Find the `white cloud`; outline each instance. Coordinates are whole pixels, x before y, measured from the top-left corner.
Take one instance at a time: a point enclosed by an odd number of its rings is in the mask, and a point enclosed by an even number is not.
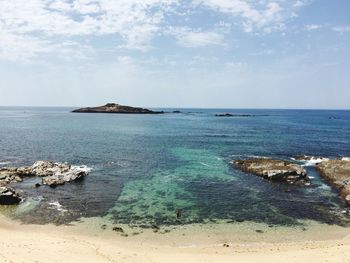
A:
[[[6,59],[5,53],[12,52],[7,57],[9,59],[13,59],[18,56],[24,56],[29,57],[39,53],[45,53],[52,49],[57,45],[52,39],[63,38],[68,39],[72,37],[87,36],[110,35],[118,35],[123,41],[122,47],[132,49],[146,50],[150,46],[150,42],[155,35],[159,32],[161,23],[164,17],[164,12],[171,6],[177,3],[177,0],[102,0],[98,1],[90,0],[14,0],[9,1],[3,0],[0,3],[0,36],[1,40],[0,47],[1,56]],[[16,48],[8,49],[12,44],[15,39],[19,40],[14,44]],[[19,42],[30,44],[28,46]],[[14,52],[18,54],[11,54]]]
[[[333,27],[332,30],[342,34],[348,32],[350,32],[350,26],[336,26],[338,27]]]
[[[200,47],[210,45],[221,45],[223,44],[224,36],[221,34],[217,32],[213,31],[206,31],[194,30],[190,28],[186,27],[173,27],[168,30],[168,33],[176,38],[178,46],[179,45],[185,47]]]
[[[203,29],[198,30],[190,23],[194,10],[198,11],[198,7],[207,12],[217,11],[231,17],[238,17],[241,24],[246,32],[258,30],[265,32],[283,28],[285,22],[300,5],[301,0],[262,0],[258,1],[248,0],[192,0],[188,3],[184,0],[0,0],[0,60],[26,60],[44,54],[67,54],[84,58],[84,52],[93,48],[93,39],[110,36],[108,46],[113,44],[116,48],[133,50],[146,51],[151,49],[153,40],[158,36],[170,35],[174,36],[178,45],[185,47],[197,47],[211,45],[224,45],[224,36],[237,24],[219,17],[219,21],[214,21],[212,25],[206,24]],[[186,21],[186,26],[175,19],[167,19],[172,15]]]
[[[294,16],[297,9],[304,5],[305,1],[277,0],[254,1],[248,0],[195,0],[194,3],[216,11],[231,15],[243,20],[242,25],[247,33],[257,30],[261,30],[268,33],[274,30],[278,30],[284,28],[285,21]]]
[[[306,25],[305,28],[307,31],[311,31],[316,30],[323,28],[323,25],[315,24],[309,24],[311,25]]]
[[[294,3],[294,7],[299,7],[297,8],[302,7],[308,4],[308,2],[311,2],[307,0],[298,0]]]

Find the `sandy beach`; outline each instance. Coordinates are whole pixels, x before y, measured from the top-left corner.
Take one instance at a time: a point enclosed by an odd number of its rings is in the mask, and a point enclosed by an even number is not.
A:
[[[240,233],[232,234],[233,229],[228,229],[225,236],[223,228],[213,229],[209,232],[198,227],[197,231],[191,227],[175,230],[165,234],[154,233],[150,230],[134,236],[124,237],[113,231],[96,231],[89,225],[84,223],[73,226],[25,225],[1,216],[0,225],[0,254],[1,262],[150,262],[292,262],[350,262],[350,229],[331,226],[325,226],[323,230],[315,228],[305,231],[300,231],[295,235],[296,229],[281,233],[280,231],[272,234],[264,233],[247,234],[248,240]]]

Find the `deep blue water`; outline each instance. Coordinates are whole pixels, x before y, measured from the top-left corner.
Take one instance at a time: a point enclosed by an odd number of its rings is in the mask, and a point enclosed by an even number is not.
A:
[[[243,173],[228,164],[231,160],[253,156],[275,157],[288,160],[297,154],[316,155],[331,157],[350,156],[350,111],[300,110],[179,109],[184,113],[176,114],[150,115],[88,114],[70,113],[71,108],[30,108],[0,107],[0,166],[30,165],[40,159],[89,165],[93,169],[83,182],[73,183],[54,189],[45,186],[35,189],[36,178],[29,179],[20,185],[27,200],[17,208],[10,208],[11,214],[25,222],[38,223],[65,223],[84,217],[109,215],[115,222],[141,225],[164,224],[177,224],[175,212],[179,208],[182,212],[181,223],[207,222],[225,220],[230,222],[243,221],[264,222],[268,224],[289,225],[297,224],[299,219],[310,219],[332,224],[345,224],[348,218],[344,213],[344,205],[337,192],[321,179],[313,167],[306,167],[312,179],[310,187],[299,187],[269,182],[249,174]],[[254,117],[239,117],[225,118],[215,117],[216,113],[252,113]],[[57,202],[62,206],[57,210]]]

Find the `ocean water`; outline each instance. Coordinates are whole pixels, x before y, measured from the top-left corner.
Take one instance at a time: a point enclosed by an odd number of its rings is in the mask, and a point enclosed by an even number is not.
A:
[[[294,156],[300,154],[334,157],[350,156],[350,111],[282,110],[192,109],[179,109],[185,113],[176,114],[150,115],[88,114],[70,113],[71,108],[34,108],[0,107],[0,167],[30,165],[37,160],[50,160],[92,167],[92,171],[82,182],[70,183],[53,189],[45,186],[38,188],[33,187],[40,178],[29,178],[18,185],[26,200],[18,206],[2,207],[0,211],[26,223],[47,223],[64,224],[76,221],[83,217],[105,217],[117,223],[149,227],[156,225],[172,225],[198,223],[223,222],[233,223],[246,221],[278,225],[294,226],[305,220],[314,220],[321,223],[347,225],[350,219],[344,203],[335,190],[326,182],[320,178],[314,167],[310,166],[305,167],[312,179],[310,187],[300,187],[266,181],[253,175],[244,173],[229,164],[230,160],[259,156],[278,158],[289,160]],[[235,117],[227,118],[215,117],[216,113],[256,114],[252,117]],[[177,221],[176,210],[181,210],[181,218]]]

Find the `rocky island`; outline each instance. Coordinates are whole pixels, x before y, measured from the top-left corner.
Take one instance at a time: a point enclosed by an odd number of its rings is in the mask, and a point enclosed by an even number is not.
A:
[[[77,113],[109,113],[128,114],[162,114],[165,112],[161,111],[153,111],[148,109],[137,107],[126,106],[118,104],[112,103],[107,103],[106,105],[94,107],[90,107],[80,108],[72,111],[72,112]]]

